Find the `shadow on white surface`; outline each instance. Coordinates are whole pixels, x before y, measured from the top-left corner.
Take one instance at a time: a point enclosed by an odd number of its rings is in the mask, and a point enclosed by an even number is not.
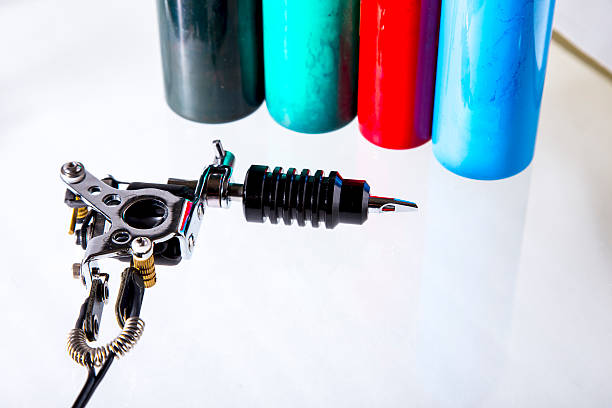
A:
[[[496,388],[506,360],[525,219],[525,214],[531,176],[531,167],[517,176],[496,182],[474,181],[454,175],[432,160],[430,169],[425,252],[421,282],[419,319],[417,331],[417,365],[425,391],[439,406],[458,407],[487,406],[486,399]]]

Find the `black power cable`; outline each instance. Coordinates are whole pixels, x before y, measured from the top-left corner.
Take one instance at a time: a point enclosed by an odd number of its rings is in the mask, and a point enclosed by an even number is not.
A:
[[[88,376],[86,381],[81,391],[77,397],[71,408],[82,408],[86,406],[97,387],[100,383],[108,370],[114,359],[115,355],[113,352],[108,357],[105,362],[100,369],[96,375],[93,365],[88,368]]]

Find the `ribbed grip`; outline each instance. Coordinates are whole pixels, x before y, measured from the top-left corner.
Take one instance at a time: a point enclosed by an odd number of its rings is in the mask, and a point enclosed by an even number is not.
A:
[[[340,222],[346,223],[361,224],[367,219],[367,207],[369,196],[369,187],[365,181],[359,180],[343,180],[338,172],[333,171],[325,178],[323,171],[318,170],[311,176],[309,170],[303,170],[298,174],[295,168],[288,169],[284,174],[281,167],[277,167],[270,173],[267,166],[253,165],[248,171],[244,182],[243,204],[246,221],[263,223],[267,217],[271,223],[276,224],[281,220],[287,225],[291,225],[294,219],[299,225],[304,227],[309,220],[313,227],[318,227],[320,222],[330,229],[335,227]]]

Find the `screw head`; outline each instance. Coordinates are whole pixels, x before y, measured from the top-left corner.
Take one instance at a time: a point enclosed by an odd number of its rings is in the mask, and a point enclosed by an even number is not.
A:
[[[197,207],[197,211],[198,219],[202,219],[204,213],[203,204],[201,203],[199,203]]]
[[[101,297],[104,304],[108,304],[109,299],[110,295],[108,284],[105,280],[102,289]]]
[[[136,258],[143,259],[148,259],[152,255],[153,251],[153,243],[149,238],[145,237],[137,237],[131,242],[131,247],[133,254]]]
[[[119,245],[123,245],[128,244],[131,238],[131,234],[128,231],[124,230],[120,230],[116,231],[112,234],[111,239],[115,244]]]
[[[188,239],[188,248],[190,252],[192,252],[195,244],[195,239],[193,234],[191,234]]]
[[[220,140],[217,139],[212,142],[213,143],[213,147],[215,154],[215,164],[221,164],[225,156],[225,151]]]
[[[85,173],[83,164],[79,162],[75,161],[71,161],[64,164],[61,168],[61,176],[63,180],[67,183],[72,184],[77,183],[81,181],[85,178]]]

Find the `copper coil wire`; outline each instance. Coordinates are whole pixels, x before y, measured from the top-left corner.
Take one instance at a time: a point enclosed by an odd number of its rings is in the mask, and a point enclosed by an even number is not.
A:
[[[88,208],[86,207],[81,207],[77,209],[77,211],[76,218],[80,220],[86,217],[88,213]]]
[[[123,328],[119,335],[113,340],[104,346],[93,347],[89,345],[85,333],[83,329],[74,329],[70,331],[67,343],[67,350],[71,358],[78,364],[84,366],[91,366],[100,367],[113,352],[119,358],[131,350],[141,337],[144,330],[145,322],[138,317],[131,317],[126,320]]]
[[[77,222],[82,222],[82,221],[87,215],[89,211],[87,206],[83,207],[73,208],[73,209],[69,226],[69,234],[72,235],[74,234]],[[76,201],[80,201],[80,197],[76,195],[75,199]]]

